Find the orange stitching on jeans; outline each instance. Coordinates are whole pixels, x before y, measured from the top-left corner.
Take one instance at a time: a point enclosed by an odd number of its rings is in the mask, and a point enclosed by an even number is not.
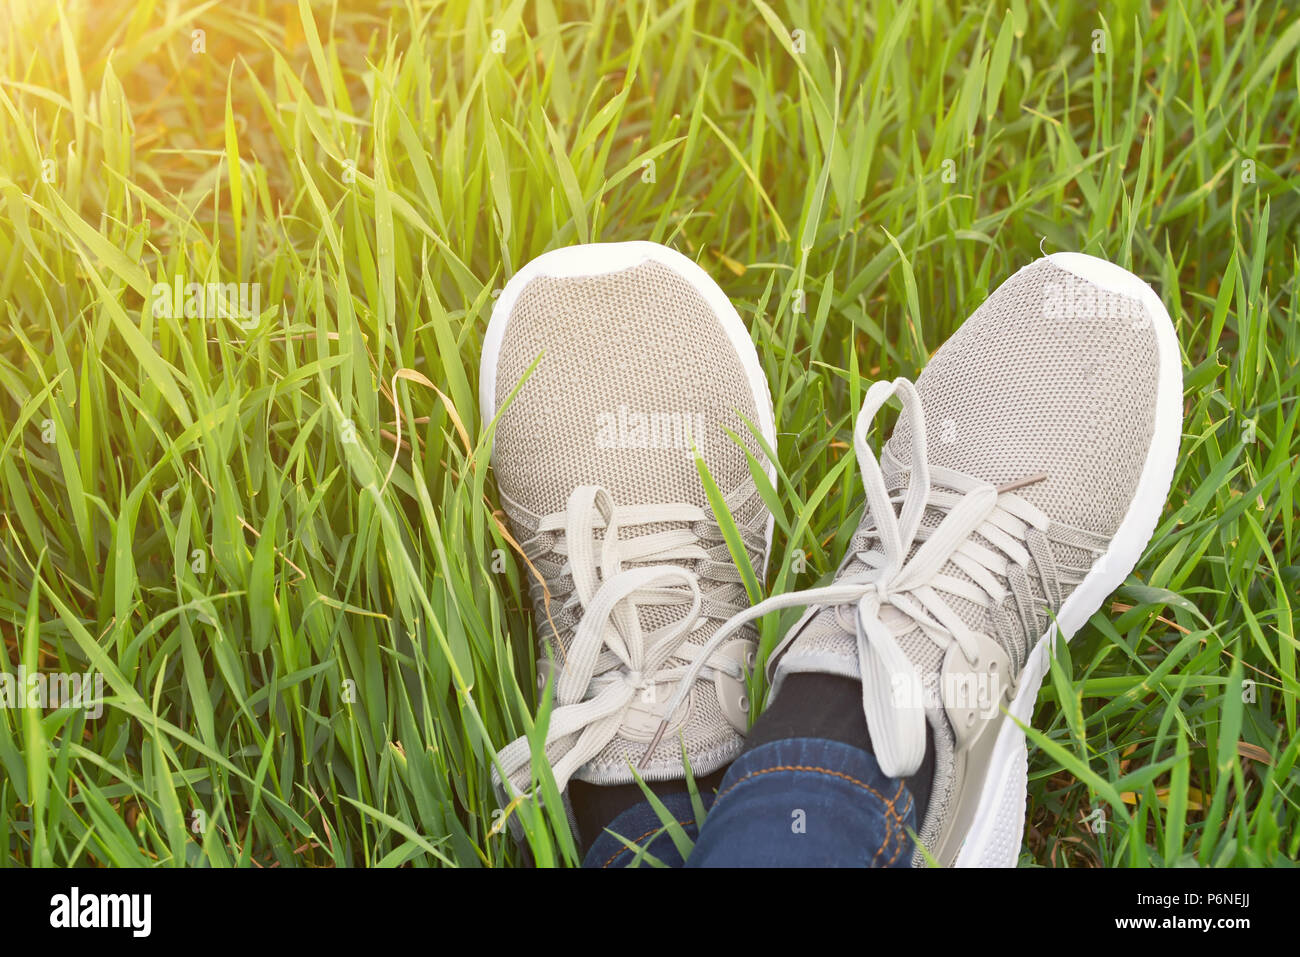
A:
[[[894,803],[898,796],[892,799],[887,799],[871,786],[844,773],[820,767],[782,765],[748,773],[717,796],[712,807],[716,808],[725,795],[749,779],[761,775],[780,771],[815,772],[842,779],[856,785],[876,797],[888,810],[886,816],[895,819],[901,826],[902,822]]]
[[[904,835],[900,835],[897,849],[894,856],[886,866],[891,866],[897,860],[898,856],[907,845]],[[904,809],[904,813],[914,809],[914,802],[910,793],[907,794],[907,803]],[[900,790],[903,790],[903,783],[900,781]]]
[[[888,844],[893,827],[892,822],[886,822],[886,826],[881,841],[880,845],[872,857],[869,867],[876,868],[876,862],[880,855]]]
[[[602,865],[602,869],[608,868],[619,855],[625,853],[629,853],[630,849],[626,847],[622,847]],[[662,825],[660,827],[651,829],[632,841],[633,844],[639,845],[641,841],[653,834],[664,829]],[[686,820],[681,820],[677,821],[678,825],[684,826],[695,823],[693,818]]]
[[[888,845],[891,836],[896,829],[891,822],[887,827],[880,847],[872,859],[873,868],[880,855]],[[897,846],[893,857],[883,866],[891,867],[897,860],[905,844],[901,839],[897,842]],[[904,785],[900,782],[894,797],[890,799],[891,807],[898,798],[903,795]],[[907,794],[908,803],[904,808],[905,814],[911,804],[911,795]],[[901,819],[899,819],[897,829],[901,829],[902,825]]]

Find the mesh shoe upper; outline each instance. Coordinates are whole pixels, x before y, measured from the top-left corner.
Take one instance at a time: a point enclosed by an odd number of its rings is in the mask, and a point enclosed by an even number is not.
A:
[[[1023,269],[996,290],[932,357],[916,382],[925,413],[931,464],[949,467],[997,486],[1040,471],[1048,477],[1017,492],[1059,522],[1109,536],[1116,530],[1134,494],[1154,429],[1157,352],[1152,324],[1141,302],[1097,287],[1043,258]],[[888,452],[900,470],[909,465],[910,425],[902,419],[888,443]]]
[[[1013,680],[1058,610],[1104,552],[1133,501],[1155,427],[1158,350],[1150,314],[1142,302],[1093,284],[1046,258],[1025,267],[999,287],[933,356],[915,384],[932,488],[906,559],[911,561],[973,483],[1014,488],[997,496],[1004,507],[1039,519],[1035,524],[1001,520],[1015,535],[988,524],[970,533],[963,548],[937,570],[937,577],[957,584],[935,587],[945,607],[959,617],[958,628],[991,637],[1005,653]],[[932,706],[942,695],[934,685],[945,668],[947,649],[887,602],[876,614],[924,684],[938,759],[934,793],[920,839],[931,847],[946,816],[955,781],[951,766],[960,742],[943,709]],[[820,670],[855,677],[862,676],[857,608],[844,602],[811,609],[781,644],[769,665],[776,694],[784,674]],[[835,581],[868,582],[881,578],[880,524],[868,506]],[[879,457],[891,504],[900,514],[912,470],[913,419],[904,414]],[[990,554],[997,600],[975,584],[982,568],[970,556]]]
[[[1060,567],[1086,571],[1095,555],[1086,545],[1113,535],[1133,495],[1154,427],[1156,346],[1151,324],[1141,302],[1097,288],[1044,258],[1023,269],[997,289],[930,359],[916,383],[925,415],[930,462],[996,485],[1044,472],[1047,478],[1016,492],[1054,518],[1059,534],[1051,549]],[[801,671],[800,659],[814,670],[842,668],[845,675],[857,677],[851,620],[843,608],[822,610],[805,624],[783,667]],[[886,446],[881,461],[891,490],[903,487],[908,470],[911,427],[903,417]],[[861,573],[866,567],[854,557],[871,539],[875,527],[867,513],[839,574]],[[1046,626],[1046,601],[1036,611],[1040,627],[1020,636],[1020,659]],[[929,671],[937,666],[938,649],[919,641],[914,649]],[[969,604],[962,613],[977,619],[986,612]],[[940,516],[930,509],[924,521],[933,526]],[[1072,583],[1066,581],[1056,605],[1067,595]]]
[[[766,459],[746,424],[772,421],[765,384],[756,398],[753,380],[717,309],[700,289],[705,277],[656,258],[633,257],[625,267],[581,275],[535,275],[511,301],[495,369],[495,408],[505,406],[496,428],[494,458],[499,492],[512,531],[541,580],[529,572],[540,649],[538,678],[563,677],[573,643],[588,610],[575,577],[576,551],[602,553],[605,522],[598,514],[588,543],[568,542],[575,489],[599,488],[617,509],[622,570],[674,566],[699,577],[699,619],[656,676],[634,676],[642,685],[627,709],[606,723],[618,731],[574,776],[597,784],[632,781],[631,764],[648,780],[683,776],[680,735],[695,774],[708,773],[733,758],[741,748],[734,680],[749,653],[741,654],[728,685],[708,662],[670,717],[663,714],[679,680],[719,624],[749,602],[714,517],[691,450],[698,450],[741,530],[751,563],[760,574],[765,561],[770,515],[754,486],[744,448],[761,463]],[[641,584],[634,613],[643,639],[670,630],[691,610],[687,586],[673,576]],[[578,700],[596,698],[630,669],[603,645],[593,679]],[[551,742],[548,753],[554,767],[579,736],[575,733]],[[612,577],[613,568],[587,569],[587,592]],[[527,788],[528,768],[522,766],[512,784]],[[753,631],[737,636],[747,649]],[[609,247],[575,247],[566,253]]]

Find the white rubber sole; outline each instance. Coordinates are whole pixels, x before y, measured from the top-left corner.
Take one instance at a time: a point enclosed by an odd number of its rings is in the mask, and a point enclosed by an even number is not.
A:
[[[668,268],[690,284],[704,299],[718,317],[729,340],[740,359],[758,414],[756,425],[769,448],[776,452],[775,421],[770,389],[748,329],[727,297],[716,283],[697,263],[673,249],[647,240],[614,243],[579,244],[549,251],[528,262],[507,283],[494,306],[485,337],[480,363],[480,407],[484,424],[495,418],[497,366],[510,315],[523,289],[534,279],[540,277],[563,278],[589,277],[622,271],[652,260]],[[770,551],[775,517],[768,516],[764,554],[765,563]],[[765,460],[762,465],[770,481],[776,482],[775,465]]]
[[[1152,440],[1134,498],[1109,547],[1084,580],[1063,603],[1054,623],[1032,649],[1009,713],[1024,724],[1029,724],[1040,686],[1048,670],[1055,636],[1061,632],[1067,642],[1126,578],[1139,561],[1161,515],[1171,485],[1181,439],[1182,419],[1182,360],[1175,330],[1165,307],[1153,289],[1139,277],[1107,261],[1080,253],[1058,253],[1047,257],[1054,265],[1109,291],[1137,299],[1145,305],[1153,323],[1159,358],[1155,425]],[[1027,787],[1027,746],[1024,734],[1014,722],[1004,719],[996,740],[974,818],[954,864],[958,867],[1014,867],[1017,861],[1023,837]]]

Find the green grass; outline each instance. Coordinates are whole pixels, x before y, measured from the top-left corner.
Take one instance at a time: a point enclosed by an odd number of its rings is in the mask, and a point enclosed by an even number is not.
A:
[[[1185,353],[1185,433],[1171,500],[1140,567],[1056,662],[1035,714],[1024,863],[1051,865],[1282,864],[1300,857],[1296,640],[1300,205],[1300,25],[1286,3],[1103,4],[1022,0],[824,5],[467,3],[93,3],[10,0],[0,27],[0,551],[0,669],[99,670],[109,685],[104,714],[0,708],[0,865],[511,865],[524,858],[493,814],[489,755],[528,728],[533,699],[526,580],[496,513],[486,431],[476,409],[477,354],[494,293],[526,260],[551,247],[592,240],[655,239],[687,252],[715,276],[750,326],[772,387],[779,430],[777,536],[765,593],[814,585],[835,569],[863,504],[851,450],[852,416],[873,377],[912,375],[993,287],[1044,249],[1102,254],[1150,279],[1171,309]],[[153,315],[153,285],[183,282],[260,282],[260,321]],[[537,863],[574,862],[572,842],[541,811],[516,807]],[[794,614],[763,622],[765,653]]]

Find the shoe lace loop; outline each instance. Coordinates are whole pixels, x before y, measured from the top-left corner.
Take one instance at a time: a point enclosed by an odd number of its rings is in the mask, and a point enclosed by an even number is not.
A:
[[[679,679],[678,701],[707,666],[743,679],[743,672],[734,661],[685,644],[690,634],[703,624],[707,613],[700,575],[684,565],[711,561],[694,527],[711,519],[701,508],[685,504],[616,507],[608,490],[592,485],[575,488],[563,512],[542,518],[537,532],[564,532],[554,551],[566,557],[575,599],[582,611],[566,651],[557,640],[551,645],[562,657],[555,687],[555,702],[544,745],[546,752],[560,752],[551,769],[561,791],[574,773],[604,749],[618,733],[628,710],[649,684]],[[494,781],[513,789],[513,780],[531,764],[531,747],[524,735],[497,752],[502,775],[493,770]],[[685,612],[669,624],[647,632],[638,610],[653,605],[686,605]],[[691,526],[620,538],[621,527],[685,523]],[[690,666],[667,667],[673,657],[692,662]],[[666,723],[676,711],[676,704],[664,712]]]
[[[940,591],[979,602],[1000,602],[1008,593],[1001,583],[1012,563],[1026,565],[1031,555],[1022,543],[1030,527],[1046,529],[1049,517],[1012,491],[1047,477],[1039,473],[999,487],[929,463],[923,410],[914,383],[902,377],[874,382],[867,392],[855,426],[854,444],[878,547],[857,553],[867,572],[845,577],[828,586],[774,596],[735,615],[712,636],[702,651],[707,653],[748,622],[776,610],[805,605],[853,605],[865,712],[880,768],[890,777],[904,777],[916,772],[925,756],[925,710],[917,705],[920,694],[899,700],[899,679],[919,690],[922,678],[898,640],[917,626],[925,637],[943,650],[954,643],[971,662],[978,654],[979,637],[940,595]],[[868,432],[882,406],[896,394],[911,430],[911,467],[897,514],[880,464],[867,441]],[[928,505],[946,512],[937,527],[923,530],[922,520]],[[969,581],[941,573],[949,559],[969,577]],[[887,625],[881,613],[887,606],[902,615],[902,624]],[[972,538],[976,532],[998,550],[987,548]],[[956,494],[932,487],[935,480]]]

